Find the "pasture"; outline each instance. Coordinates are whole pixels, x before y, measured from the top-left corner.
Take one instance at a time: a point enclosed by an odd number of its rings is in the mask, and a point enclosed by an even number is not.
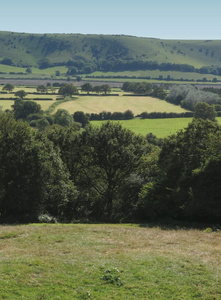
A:
[[[213,232],[209,229],[204,231],[183,229],[169,230],[156,227],[150,228],[144,225],[87,225],[59,224],[43,225],[31,224],[30,225],[0,226],[0,261],[1,265],[0,280],[0,299],[63,299],[107,299],[197,299],[212,300],[221,298],[221,250],[220,246],[221,240],[220,232]]]
[[[135,133],[137,134],[141,134],[145,136],[149,133],[153,133],[155,135],[159,138],[164,138],[168,136],[177,132],[178,130],[183,129],[188,126],[188,125],[192,120],[192,118],[172,118],[168,119],[134,119],[130,120],[114,121],[112,122],[120,122],[124,128],[130,129],[131,130]],[[92,124],[96,126],[100,126],[104,121],[91,121]]]
[[[131,130],[137,134],[141,134],[145,136],[149,133],[153,133],[155,135],[159,138],[164,138],[172,134],[174,134],[179,130],[186,128],[188,125],[192,120],[192,118],[171,118],[167,119],[134,119],[130,120],[114,121],[112,122],[120,122],[122,125],[124,127]],[[91,121],[91,125],[92,124],[96,126],[100,126],[102,123],[107,121]],[[217,117],[216,119],[219,124],[221,124],[221,117]]]
[[[166,102],[166,101],[151,97],[123,96],[79,96],[79,97],[71,101],[66,102],[59,105],[56,109],[62,108],[68,110],[72,115],[76,111],[82,111],[86,113],[99,113],[103,111],[116,112],[123,112],[129,109],[136,115],[141,113],[145,111],[150,112],[155,112],[153,111],[162,112],[174,112],[179,113],[187,111],[178,106],[176,106]]]

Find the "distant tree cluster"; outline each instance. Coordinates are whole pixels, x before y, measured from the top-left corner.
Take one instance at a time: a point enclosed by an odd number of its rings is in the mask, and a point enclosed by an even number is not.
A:
[[[221,104],[221,99],[217,94],[210,92],[199,90],[193,86],[189,85],[176,85],[171,88],[169,94],[167,98],[167,101],[177,105],[181,105],[181,107],[191,110],[194,110],[195,105],[200,102],[204,102],[210,104]]]
[[[87,93],[88,95],[91,92],[98,93],[96,94],[104,93],[105,95],[110,93],[111,91],[111,86],[107,84],[102,85],[98,86],[93,86],[89,83],[86,83],[82,85],[81,88],[82,91]]]
[[[190,118],[194,116],[194,113],[192,112],[176,113],[157,112],[152,112],[150,113],[144,112],[139,115],[139,117],[142,119],[153,119],[170,118]]]
[[[58,92],[60,94],[64,96],[69,96],[71,97],[73,95],[77,95],[78,93],[78,89],[72,84],[62,84]]]
[[[210,92],[217,94],[221,97],[221,89],[219,88],[210,87],[206,87],[202,89],[203,91]]]
[[[152,85],[150,83],[142,82],[143,83],[135,82],[125,82],[122,87],[122,90],[125,92],[131,92],[137,94],[145,95],[149,95],[151,93],[152,89]]]
[[[130,110],[128,110],[124,112],[112,112],[114,113],[104,111],[100,113],[96,114],[96,113],[87,114],[89,118],[90,121],[97,120],[129,120],[134,118],[134,115],[132,111]]]
[[[167,97],[167,93],[166,91],[162,86],[158,86],[154,87],[149,83],[145,82],[139,83],[141,82],[125,82],[122,87],[122,90],[125,92],[131,92],[135,94],[142,95],[146,95],[155,97],[161,99],[165,99],[166,95]]]

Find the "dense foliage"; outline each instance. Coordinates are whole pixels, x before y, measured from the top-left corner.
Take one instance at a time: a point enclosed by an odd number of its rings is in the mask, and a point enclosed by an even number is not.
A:
[[[16,121],[11,114],[1,113],[0,118],[0,211],[0,217],[2,221],[30,221],[37,220],[37,215],[45,212],[56,216],[61,217],[65,214],[65,210],[68,204],[75,201],[77,193],[73,184],[69,179],[68,173],[60,157],[58,152],[50,141],[42,135],[35,132],[25,123],[22,120]]]
[[[221,127],[214,122],[207,120],[195,119],[189,125],[187,129],[181,131],[165,140],[156,165],[156,173],[152,181],[143,186],[140,196],[145,206],[147,216],[151,218],[169,218],[178,220],[182,219],[219,222],[221,214],[221,205],[220,198],[221,192],[220,181],[221,177],[220,168],[221,159],[220,155],[221,145]]]
[[[149,83],[145,82],[139,83],[141,82],[125,82],[122,87],[122,90],[126,92],[131,92],[138,95],[146,95],[155,97],[161,99],[165,99],[166,95],[167,97],[167,93],[166,91],[162,86],[158,86],[154,87]]]
[[[167,218],[179,220],[204,221],[214,221],[219,222],[221,213],[220,195],[221,163],[220,153],[221,147],[221,128],[215,121],[215,108],[205,103],[197,103],[195,110],[194,119],[187,128],[164,140],[159,139],[151,133],[144,137],[135,134],[116,123],[107,122],[98,127],[88,124],[90,116],[81,112],[76,112],[72,116],[65,110],[60,109],[52,116],[43,113],[40,106],[32,101],[16,100],[12,112],[0,112],[0,218],[1,222],[37,221],[40,215],[47,214],[62,221],[84,220],[110,222],[146,220],[155,219],[159,220]],[[104,112],[101,116],[110,118],[109,114]],[[124,115],[131,116],[133,112],[127,111]],[[37,129],[30,128],[29,124]]]
[[[208,91],[199,90],[195,87],[191,85],[174,85],[170,90],[169,94],[167,98],[167,101],[177,105],[181,105],[182,107],[190,110],[194,110],[195,105],[200,102],[205,102],[211,105],[212,104],[221,104],[221,98],[215,93]]]

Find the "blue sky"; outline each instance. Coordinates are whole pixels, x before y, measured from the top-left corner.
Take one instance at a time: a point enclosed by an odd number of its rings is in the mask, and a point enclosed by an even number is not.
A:
[[[40,0],[36,1],[24,0],[9,0],[1,4],[0,31],[7,31],[36,33],[71,33],[94,34],[120,34],[167,39],[221,39],[221,0],[206,1],[202,0],[188,0],[182,1],[176,0],[138,0],[134,1],[120,0],[105,1],[97,0],[59,0]]]

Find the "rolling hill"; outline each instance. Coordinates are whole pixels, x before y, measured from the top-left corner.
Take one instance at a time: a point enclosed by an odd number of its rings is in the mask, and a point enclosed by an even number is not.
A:
[[[37,67],[41,69],[56,66],[66,66],[74,68],[85,73],[89,73],[95,71],[117,71],[147,69],[155,69],[179,71],[179,67],[173,65],[189,65],[187,69],[181,68],[182,71],[192,70],[192,72],[211,73],[215,75],[216,71],[212,72],[211,69],[216,68],[221,68],[221,40],[166,40],[119,35],[94,35],[72,34],[37,34],[6,32],[0,31],[0,62],[5,65],[9,65],[19,67]],[[210,71],[201,69],[199,69],[205,66],[210,66]]]

